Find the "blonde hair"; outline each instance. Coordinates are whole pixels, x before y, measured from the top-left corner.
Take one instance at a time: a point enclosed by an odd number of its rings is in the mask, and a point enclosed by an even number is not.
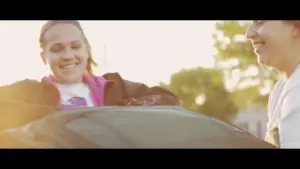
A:
[[[78,28],[82,33],[83,37],[86,42],[88,49],[88,61],[87,65],[86,72],[89,76],[93,76],[94,74],[92,67],[97,67],[98,65],[94,60],[92,57],[91,47],[80,24],[78,21],[74,20],[54,20],[52,21],[47,21],[43,26],[40,32],[39,43],[40,43],[40,47],[43,51],[45,47],[45,41],[44,36],[47,31],[52,27],[55,25],[60,24],[71,24]]]

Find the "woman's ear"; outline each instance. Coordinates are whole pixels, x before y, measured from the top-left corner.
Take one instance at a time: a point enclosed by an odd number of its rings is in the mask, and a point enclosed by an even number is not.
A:
[[[298,21],[292,24],[292,34],[297,37],[300,37],[300,24]]]

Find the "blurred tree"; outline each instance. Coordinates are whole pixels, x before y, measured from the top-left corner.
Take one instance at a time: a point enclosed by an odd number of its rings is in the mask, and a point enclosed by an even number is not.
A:
[[[264,93],[267,95],[261,95],[261,90],[267,88],[271,88],[274,84],[278,78],[278,74],[274,71],[271,71],[267,68],[257,63],[257,58],[253,50],[251,43],[246,39],[245,34],[249,22],[235,21],[223,21],[221,22],[217,22],[216,27],[218,33],[213,35],[215,42],[215,47],[218,53],[215,57],[216,67],[222,69],[229,79],[233,77],[233,76],[238,77],[237,83],[232,87],[232,91],[236,91],[235,97],[237,98],[234,99],[236,103],[240,108],[244,108],[247,101],[251,99],[256,102],[262,103],[266,106],[268,92]],[[249,86],[244,90],[240,90],[241,86]]]
[[[170,84],[161,84],[161,86],[167,88],[176,94],[179,98],[182,106],[197,112],[211,116],[224,121],[230,122],[234,119],[237,112],[237,108],[232,101],[231,94],[230,92],[226,91],[225,86],[224,88],[223,73],[218,70],[213,68],[209,69],[198,67],[200,68],[188,69],[184,69],[172,75]]]

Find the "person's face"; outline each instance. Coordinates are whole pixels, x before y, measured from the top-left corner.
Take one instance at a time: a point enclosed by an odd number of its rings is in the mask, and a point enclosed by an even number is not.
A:
[[[253,21],[246,31],[247,38],[251,40],[254,50],[258,58],[258,62],[263,64],[267,66],[275,67],[276,68],[289,59],[290,59],[288,54],[294,45],[293,44],[294,40],[294,36],[296,32],[295,27],[291,24],[284,23],[283,21],[278,20],[266,21],[261,20],[257,21]]]
[[[45,33],[44,40],[45,48],[44,46],[43,58],[50,66],[52,72],[54,76],[58,82],[63,83],[69,84],[76,83],[82,81],[83,74],[85,73],[87,67],[88,57],[89,57],[87,45],[82,33],[76,26],[69,24],[57,24],[52,27]]]

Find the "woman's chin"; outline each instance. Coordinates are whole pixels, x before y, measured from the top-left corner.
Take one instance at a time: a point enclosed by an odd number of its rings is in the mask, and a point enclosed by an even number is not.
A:
[[[259,64],[262,64],[267,66],[271,66],[269,62],[271,60],[265,55],[257,55],[257,60]]]
[[[58,83],[65,84],[73,84],[77,83],[82,82],[82,76],[76,76],[75,74],[73,75],[65,76],[61,76],[56,78]]]

